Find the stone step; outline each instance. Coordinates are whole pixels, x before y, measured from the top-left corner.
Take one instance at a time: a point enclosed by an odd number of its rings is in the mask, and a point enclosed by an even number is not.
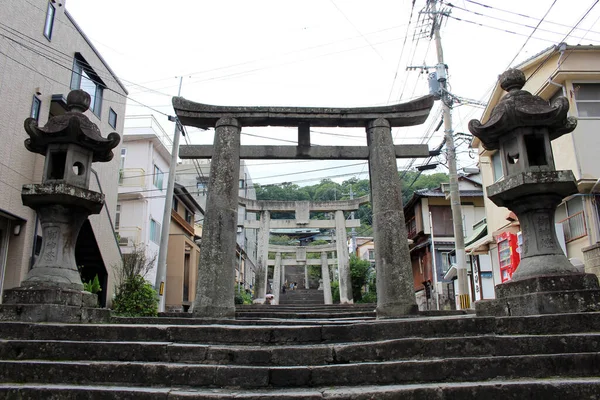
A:
[[[274,388],[409,384],[444,382],[478,382],[499,378],[510,379],[557,377],[582,378],[597,377],[600,353],[586,353],[513,356],[448,358],[437,360],[422,360],[354,363],[335,365],[295,366],[244,366],[189,364],[153,362],[77,361],[0,361],[0,383],[11,383],[61,384],[67,382],[76,382],[80,384],[104,384],[144,386],[150,381],[155,386],[171,387],[175,386],[206,387]]]
[[[362,318],[366,319],[368,318],[375,319],[377,314],[373,311],[360,311],[352,312],[348,311],[340,312],[319,312],[277,311],[247,311],[243,312],[236,312],[236,318],[248,318],[252,319],[261,318],[297,319],[329,319],[327,320],[345,318]]]
[[[297,343],[317,343],[361,342],[409,337],[438,337],[500,334],[554,334],[600,332],[600,313],[590,313],[545,315],[525,317],[477,317],[470,315],[443,317],[415,317],[400,319],[340,322],[318,321],[309,321],[298,324],[282,321],[250,321],[208,320],[196,319],[193,325],[158,325],[153,322],[162,318],[137,319],[141,324],[67,324],[49,323],[43,324],[12,322],[0,322],[0,339],[45,340],[53,340],[59,338],[68,338],[74,340],[181,342],[213,344],[218,343],[249,343],[258,344]],[[136,319],[124,319],[131,322]]]
[[[182,363],[226,365],[283,366],[333,365],[350,363],[440,359],[450,354],[456,357],[489,357],[546,354],[591,353],[598,351],[599,334],[566,335],[530,335],[480,336],[445,338],[410,338],[348,344],[325,344],[261,346],[251,345],[215,345],[163,342],[137,342],[50,340],[0,340],[0,360],[21,360],[104,361]]]
[[[96,385],[74,385],[62,384],[58,385],[14,384],[0,384],[0,397],[9,399],[30,400],[48,399],[109,400],[135,399],[140,400],[185,400],[193,399],[202,400],[213,400],[220,398],[252,400],[267,399],[298,400],[344,399],[363,400],[371,399],[387,400],[396,399],[411,400],[477,399],[494,400],[517,399],[596,399],[600,389],[600,380],[596,378],[580,378],[568,379],[524,379],[516,381],[496,380],[483,382],[429,383],[414,385],[385,385],[354,387],[342,387],[334,388],[328,387],[304,389],[272,389],[248,390],[215,388],[205,389],[141,387]]]

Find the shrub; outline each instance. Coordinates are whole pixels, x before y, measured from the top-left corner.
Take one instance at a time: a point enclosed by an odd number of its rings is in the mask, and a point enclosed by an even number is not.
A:
[[[334,303],[339,303],[340,300],[339,283],[338,281],[331,282],[332,299]]]
[[[90,282],[85,282],[83,283],[84,287],[84,290],[89,292],[93,294],[97,294],[98,292],[102,291],[101,286],[99,280],[98,274],[96,274],[93,280],[88,281]]]
[[[235,291],[234,303],[237,304],[252,304],[252,297],[250,293],[246,292],[246,290],[242,287],[241,286],[241,291],[237,284],[236,286]]]
[[[362,295],[362,290],[363,286],[367,283],[369,273],[370,265],[369,261],[360,259],[356,255],[352,254],[350,257],[349,264],[351,279],[352,290],[353,300],[356,302],[360,302]]]
[[[362,294],[362,295],[361,299],[356,302],[358,303],[377,303],[377,295],[375,291],[370,291],[370,292]]]
[[[149,259],[146,256],[145,247],[142,245],[135,245],[131,253],[123,255],[123,260],[121,265],[117,266],[116,271],[116,295],[113,301],[113,310],[117,315],[126,316],[157,316],[158,310],[158,295],[150,283],[145,280],[144,277],[155,263],[156,255]]]
[[[117,315],[126,316],[157,316],[158,312],[158,299],[157,294],[152,285],[145,280],[141,275],[135,275],[122,283],[113,302],[113,310]]]

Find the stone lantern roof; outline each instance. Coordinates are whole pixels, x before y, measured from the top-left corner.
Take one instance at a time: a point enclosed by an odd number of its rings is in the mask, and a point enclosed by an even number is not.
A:
[[[499,148],[499,141],[500,137],[522,127],[546,127],[548,131],[550,141],[574,130],[577,124],[576,118],[567,117],[569,106],[568,98],[560,97],[551,105],[545,100],[522,89],[526,82],[525,74],[517,69],[509,69],[500,76],[500,85],[502,89],[508,92],[496,106],[487,122],[483,124],[477,120],[470,120],[469,129],[473,135],[480,139],[485,149],[490,150],[495,150]]]
[[[91,99],[89,94],[81,90],[73,90],[67,97],[67,107],[69,111],[64,114],[50,118],[44,127],[39,128],[37,122],[33,117],[25,120],[24,127],[30,138],[25,140],[25,147],[32,152],[46,155],[48,146],[52,144],[76,144],[93,153],[92,162],[109,162],[113,157],[112,149],[118,145],[120,140],[119,134],[115,132],[110,133],[107,138],[103,138],[97,125],[91,122],[83,113],[89,108]]]

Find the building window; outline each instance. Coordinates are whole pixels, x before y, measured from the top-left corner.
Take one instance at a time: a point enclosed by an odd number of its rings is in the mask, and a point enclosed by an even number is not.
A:
[[[44,36],[49,40],[51,40],[52,36],[55,14],[55,9],[54,5],[50,2],[48,2],[47,14],[46,17],[44,29]]]
[[[368,249],[368,259],[371,260],[375,260],[374,250],[370,249],[369,251]]]
[[[33,96],[33,99],[31,109],[30,117],[35,119],[37,122],[39,119],[39,117],[41,105],[41,101],[37,96]]]
[[[562,226],[564,234],[565,242],[569,242],[578,239],[587,235],[587,229],[583,202],[581,197],[578,196],[571,199],[557,207],[556,214],[558,218],[556,218]]]
[[[193,223],[193,215],[195,214],[191,213],[186,207],[185,212],[185,218],[186,222],[188,222],[191,226]]]
[[[120,226],[120,222],[121,206],[122,205],[118,204],[116,206],[116,210],[114,228],[117,232],[118,231]]]
[[[174,195],[172,202],[172,208],[176,213],[178,210],[178,200]]]
[[[109,113],[108,122],[110,126],[114,129],[116,129],[117,121],[117,113],[111,108],[109,108]]]
[[[79,53],[76,53],[73,66],[73,71],[71,81],[71,89],[74,90],[80,89],[88,93],[91,96],[90,109],[100,119],[101,112],[104,84],[100,78],[91,67]]]
[[[155,220],[151,218],[150,221],[150,240],[158,245],[160,241],[161,226],[160,223],[156,222]]]
[[[239,189],[244,189],[245,187],[245,180],[243,179],[239,179]]]
[[[451,267],[456,261],[455,260],[455,256],[453,253],[449,252],[441,252],[440,254],[441,258],[442,270],[443,274],[446,274]]]
[[[493,171],[494,181],[495,183],[503,177],[502,161],[500,155],[500,151],[496,151],[491,158]]]
[[[578,116],[583,118],[590,117],[600,117],[600,83],[574,83],[573,85]]]
[[[164,174],[156,164],[154,165],[154,169],[153,182],[154,186],[161,190],[163,189],[163,178]]]

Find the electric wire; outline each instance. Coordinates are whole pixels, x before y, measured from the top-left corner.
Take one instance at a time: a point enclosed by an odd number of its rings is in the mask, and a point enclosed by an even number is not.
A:
[[[533,35],[538,29],[539,27],[548,15],[558,0],[554,0],[544,15],[527,38],[517,53],[509,63],[507,68],[510,67],[521,52],[525,47]]]

